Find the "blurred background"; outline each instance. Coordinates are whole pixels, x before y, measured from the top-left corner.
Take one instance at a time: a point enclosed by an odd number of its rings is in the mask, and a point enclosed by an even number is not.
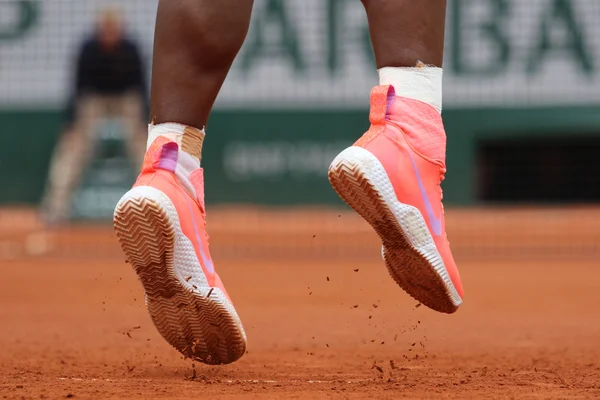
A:
[[[459,260],[491,255],[498,258],[600,258],[600,23],[600,3],[596,0],[449,0],[444,83],[444,118],[448,135],[448,174],[443,186],[449,237]],[[336,154],[357,139],[368,127],[369,91],[377,82],[366,17],[359,0],[256,0],[251,30],[218,99],[210,121],[204,153],[209,224],[214,256],[240,258],[282,256],[336,258],[378,257],[379,248],[370,228],[344,206],[327,182],[326,169]],[[146,131],[147,100],[157,0],[85,1],[49,0],[0,0],[0,210],[0,259],[47,256],[122,257],[109,230],[113,207],[135,178]]]

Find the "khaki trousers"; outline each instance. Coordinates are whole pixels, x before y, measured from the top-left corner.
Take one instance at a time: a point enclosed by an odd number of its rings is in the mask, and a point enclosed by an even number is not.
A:
[[[143,160],[147,137],[145,133],[147,128],[142,122],[142,99],[133,93],[120,96],[87,96],[81,99],[77,106],[77,118],[71,129],[62,134],[52,157],[46,190],[43,201],[43,209],[49,222],[60,222],[69,218],[69,210],[74,192],[81,180],[84,172],[92,161],[93,150],[99,140],[98,133],[99,123],[108,118],[117,118],[121,120],[124,138],[129,157],[134,161],[137,167],[141,167]]]

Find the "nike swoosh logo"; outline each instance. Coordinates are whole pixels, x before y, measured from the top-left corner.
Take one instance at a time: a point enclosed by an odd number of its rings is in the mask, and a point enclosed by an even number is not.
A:
[[[421,176],[418,169],[414,159],[410,151],[408,153],[416,176],[421,195],[423,199],[430,223],[432,233],[439,238],[442,234],[442,224],[441,215],[439,218],[434,214],[433,208],[429,199],[422,181]]]
[[[187,197],[186,199],[187,203],[190,213],[196,237],[196,239],[200,252],[203,264],[211,275],[215,273],[214,265],[212,259],[208,258],[205,253],[203,248],[202,243],[196,221],[190,201]]]

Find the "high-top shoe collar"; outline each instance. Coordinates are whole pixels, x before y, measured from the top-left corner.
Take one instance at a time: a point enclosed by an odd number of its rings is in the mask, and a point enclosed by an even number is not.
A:
[[[204,181],[203,170],[198,159],[184,151],[180,150],[179,144],[166,137],[158,136],[151,144],[146,153],[142,170],[142,174],[149,173],[159,170],[165,170],[173,173],[181,185],[198,203],[203,212],[205,208],[204,199]]]

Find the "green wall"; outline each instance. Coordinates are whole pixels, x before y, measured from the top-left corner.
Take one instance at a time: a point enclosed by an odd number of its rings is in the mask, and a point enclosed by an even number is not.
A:
[[[326,180],[326,167],[338,151],[349,145],[368,128],[367,111],[215,111],[212,116],[205,146],[203,165],[206,171],[207,201],[214,203],[308,204],[341,204]],[[475,203],[475,155],[477,142],[483,139],[502,137],[555,135],[572,133],[585,134],[600,134],[600,107],[584,107],[580,108],[493,109],[444,110],[444,118],[448,134],[448,172],[444,187],[446,204],[466,205]],[[61,127],[61,114],[54,111],[37,110],[33,111],[0,111],[0,122],[3,144],[0,148],[0,202],[36,204],[41,198],[52,149]]]

